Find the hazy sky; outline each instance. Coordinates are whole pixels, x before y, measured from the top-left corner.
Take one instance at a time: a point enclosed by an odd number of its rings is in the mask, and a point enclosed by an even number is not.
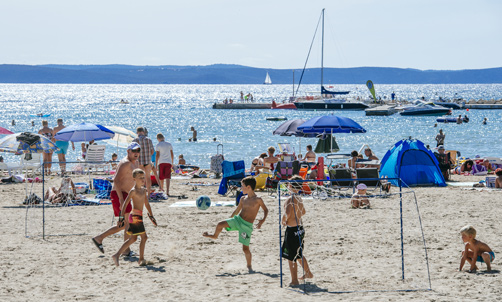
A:
[[[322,8],[326,8],[325,37],[325,67],[349,67],[370,66],[427,69],[476,69],[502,66],[502,0],[307,0],[269,1],[213,0],[183,0],[179,1],[157,0],[87,0],[83,1],[63,0],[2,0],[0,4],[0,64],[121,64],[144,65],[206,65],[218,63],[237,64],[265,68],[298,68],[303,66]],[[320,43],[316,43],[308,67],[315,67],[320,65]]]

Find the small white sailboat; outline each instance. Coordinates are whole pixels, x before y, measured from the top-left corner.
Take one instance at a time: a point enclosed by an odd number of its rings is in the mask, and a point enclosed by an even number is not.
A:
[[[272,84],[272,82],[268,72],[267,71],[266,77],[264,83],[265,84]]]

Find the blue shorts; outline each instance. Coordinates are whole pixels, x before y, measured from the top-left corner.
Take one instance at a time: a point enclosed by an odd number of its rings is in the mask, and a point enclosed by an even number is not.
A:
[[[490,256],[490,262],[494,262],[493,261],[495,257],[495,255],[493,251],[489,251],[491,252],[488,252]],[[482,257],[483,256],[477,256],[477,262],[481,262],[484,263],[484,261]]]
[[[65,141],[56,141],[55,144],[60,150],[55,152],[57,154],[67,154],[67,151],[69,147],[69,142]]]

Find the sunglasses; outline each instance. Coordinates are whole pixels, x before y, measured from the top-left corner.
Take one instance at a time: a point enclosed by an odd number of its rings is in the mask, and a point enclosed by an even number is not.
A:
[[[130,150],[134,153],[139,153],[142,151],[139,149]]]

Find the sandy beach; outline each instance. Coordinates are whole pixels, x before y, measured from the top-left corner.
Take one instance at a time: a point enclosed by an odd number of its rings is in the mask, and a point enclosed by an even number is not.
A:
[[[371,199],[372,208],[367,210],[351,210],[347,199],[305,199],[304,203],[307,211],[304,222],[306,232],[305,255],[309,260],[314,277],[307,282],[308,296],[302,293],[303,287],[287,288],[290,278],[288,264],[283,262],[285,288],[280,288],[279,274],[278,201],[266,192],[258,192],[269,209],[269,216],[261,230],[255,228],[251,241],[254,273],[247,273],[244,256],[236,232],[222,232],[218,241],[202,237],[202,231],[213,231],[217,222],[230,216],[234,207],[210,207],[206,212],[193,207],[169,207],[179,199],[171,198],[167,201],[152,203],[152,209],[159,225],[156,229],[146,218],[145,226],[149,237],[146,246],[145,258],[153,264],[139,268],[136,258],[127,259],[121,258],[119,267],[115,267],[110,257],[122,244],[122,235],[111,236],[104,241],[105,254],[101,254],[92,243],[91,238],[109,227],[112,221],[112,205],[78,207],[46,208],[46,240],[40,237],[24,238],[26,208],[20,205],[24,197],[24,184],[0,185],[3,221],[0,225],[2,259],[0,296],[8,301],[74,301],[78,300],[99,301],[129,301],[138,300],[161,301],[224,301],[230,299],[245,301],[332,301],[336,300],[401,301],[405,300],[428,301],[478,300],[498,301],[502,290],[498,253],[502,248],[500,241],[501,192],[487,189],[474,189],[470,187],[451,186],[444,188],[415,188],[428,250],[432,290],[399,292],[395,289],[419,289],[428,287],[423,256],[406,254],[406,274],[412,274],[411,281],[400,282],[401,270],[398,205],[397,198]],[[477,239],[487,243],[496,253],[491,273],[485,273],[486,266],[478,264],[480,270],[475,274],[458,271],[460,254],[464,248],[458,231],[466,224],[472,224],[478,231]],[[195,187],[185,183],[201,181],[197,179],[174,179],[171,192],[177,195],[186,194],[192,200],[201,195],[209,195],[213,201],[233,201],[236,199],[217,195],[217,186],[196,186],[197,191],[191,191]],[[40,209],[30,208],[30,231],[40,232]],[[413,233],[405,242],[405,252],[421,245],[421,234]],[[482,177],[453,175],[455,182],[478,182]],[[405,217],[413,217],[411,208],[404,207]],[[34,190],[40,196],[41,184],[35,184]],[[47,184],[55,184],[60,180],[54,177]],[[204,182],[216,183],[220,180],[203,179]],[[131,247],[138,252],[138,242]],[[372,292],[367,290],[389,290]]]

